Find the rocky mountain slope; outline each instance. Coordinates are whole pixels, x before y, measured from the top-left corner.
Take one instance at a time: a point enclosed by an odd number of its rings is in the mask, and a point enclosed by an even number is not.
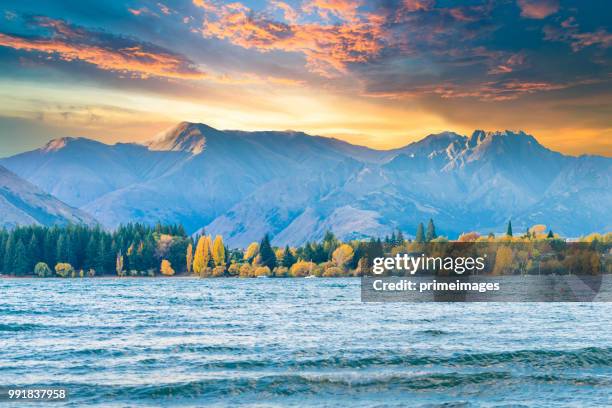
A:
[[[67,205],[6,169],[0,165],[0,228],[12,228],[18,225],[48,225],[74,223],[94,224],[95,222],[89,215]]]

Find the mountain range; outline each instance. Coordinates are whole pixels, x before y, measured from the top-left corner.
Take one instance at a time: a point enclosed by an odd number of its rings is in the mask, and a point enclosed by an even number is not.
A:
[[[85,212],[110,229],[127,222],[182,223],[188,231],[221,234],[230,245],[242,247],[270,232],[276,245],[294,245],[321,238],[327,229],[343,239],[382,236],[396,228],[412,234],[418,223],[433,217],[440,233],[453,237],[464,231],[504,231],[506,222],[511,218],[516,229],[544,223],[556,232],[569,236],[612,230],[612,158],[597,156],[567,156],[545,148],[531,135],[513,131],[492,132],[476,131],[469,137],[450,132],[431,135],[399,149],[377,150],[337,140],[293,131],[265,132],[222,131],[203,124],[183,122],[148,143],[121,143],[110,145],[84,138],[64,138],[53,140],[42,148],[0,160],[0,164],[16,174],[28,188],[37,188],[65,203],[62,208],[77,207],[65,219],[89,222]],[[21,218],[2,206],[0,214],[10,214],[12,224],[32,222],[25,215]],[[56,222],[50,217],[43,222]]]

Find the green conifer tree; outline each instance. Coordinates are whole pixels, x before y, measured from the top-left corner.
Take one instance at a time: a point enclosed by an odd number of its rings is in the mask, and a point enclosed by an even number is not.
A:
[[[260,243],[260,252],[259,252],[261,259],[261,265],[266,266],[272,270],[276,267],[276,257],[274,252],[271,246],[268,233],[262,239]]]
[[[15,246],[14,260],[13,265],[13,273],[17,275],[24,275],[33,271],[29,269],[30,264],[28,256],[26,247],[21,240],[18,240]]]
[[[423,223],[419,223],[417,229],[415,238],[415,242],[420,243],[426,242],[425,241],[425,236]]]
[[[425,239],[428,242],[436,238],[437,236],[433,219],[430,218],[430,219],[428,223],[426,235]]]
[[[296,260],[288,245],[287,245],[285,249],[283,254],[282,265],[283,266],[287,268],[291,268],[292,265],[295,264]]]

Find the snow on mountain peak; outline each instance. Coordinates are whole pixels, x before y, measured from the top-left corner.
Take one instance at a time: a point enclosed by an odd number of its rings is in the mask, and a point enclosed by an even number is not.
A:
[[[161,133],[152,141],[146,144],[150,150],[167,151],[181,151],[191,153],[195,155],[203,152],[206,146],[206,132],[212,131],[217,132],[214,128],[203,124],[186,122],[182,122],[177,125]]]
[[[60,150],[64,148],[71,141],[75,140],[75,138],[69,137],[64,137],[60,138],[54,139],[48,142],[42,149],[45,152],[51,152]]]

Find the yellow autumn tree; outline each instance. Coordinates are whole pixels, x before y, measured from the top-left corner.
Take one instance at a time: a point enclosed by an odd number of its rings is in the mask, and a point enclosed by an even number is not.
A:
[[[125,274],[123,270],[124,264],[124,258],[120,251],[118,252],[116,259],[116,269],[117,275],[122,276]]]
[[[216,266],[221,266],[225,265],[225,249],[222,237],[219,235],[217,235],[214,240],[212,254],[214,262]]]
[[[251,262],[259,252],[259,245],[257,242],[253,242],[248,246],[246,251],[243,258],[249,262]]]
[[[207,267],[209,259],[209,250],[208,243],[206,237],[201,236],[198,241],[193,262],[193,272],[201,276],[205,271]]]
[[[160,271],[163,275],[167,276],[171,276],[175,274],[175,272],[171,265],[170,261],[163,259],[161,263]]]
[[[186,252],[186,268],[188,273],[192,273],[193,261],[193,247],[191,243],[189,243]]]
[[[497,250],[495,260],[495,264],[493,272],[494,275],[502,275],[508,273],[512,270],[513,252],[511,248],[507,246],[500,246]]]
[[[337,267],[342,268],[353,258],[354,252],[353,248],[349,245],[345,244],[341,244],[333,253],[331,258]]]

